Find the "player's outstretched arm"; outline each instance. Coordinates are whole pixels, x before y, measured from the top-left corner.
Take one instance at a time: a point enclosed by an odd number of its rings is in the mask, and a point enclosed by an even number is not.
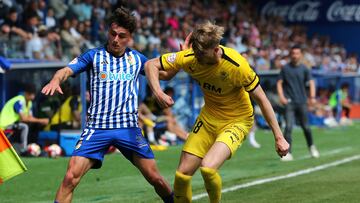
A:
[[[161,67],[160,60],[159,58],[155,58],[146,62],[145,67],[145,72],[148,82],[149,85],[159,104],[160,105],[164,108],[172,106],[174,102],[171,97],[164,93],[162,89],[161,88],[159,81],[159,76]]]
[[[61,94],[63,94],[62,90],[60,86],[61,83],[67,80],[67,78],[71,76],[73,73],[72,69],[71,69],[68,67],[64,67],[56,72],[52,79],[48,84],[44,86],[41,92],[46,95],[53,95],[55,92],[56,91],[60,93]]]
[[[284,156],[288,153],[289,147],[289,145],[283,136],[275,115],[274,111],[261,86],[260,85],[254,89],[251,93],[250,91],[250,96],[255,100],[261,109],[262,112],[274,135],[276,151],[280,157]]]

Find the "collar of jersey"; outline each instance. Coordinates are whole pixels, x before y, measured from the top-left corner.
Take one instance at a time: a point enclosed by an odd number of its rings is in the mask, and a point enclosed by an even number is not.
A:
[[[107,48],[108,43],[107,42],[104,46],[104,47],[107,53],[108,52],[112,57],[119,58],[120,58],[124,56],[125,54],[126,53],[131,51],[131,49],[127,47],[126,48],[124,52],[121,56],[114,56]]]

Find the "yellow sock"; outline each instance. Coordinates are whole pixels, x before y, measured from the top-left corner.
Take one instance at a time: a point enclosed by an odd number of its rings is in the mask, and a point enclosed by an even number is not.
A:
[[[222,181],[220,176],[217,172],[217,170],[205,167],[200,167],[200,169],[202,176],[204,180],[205,187],[209,196],[210,202],[213,203],[219,203],[221,199],[221,195]]]
[[[156,125],[153,121],[147,118],[144,118],[143,121],[144,124],[148,126],[153,127]]]
[[[192,195],[191,180],[192,176],[185,175],[178,171],[176,171],[174,185],[174,202],[177,203],[190,203],[192,200]]]

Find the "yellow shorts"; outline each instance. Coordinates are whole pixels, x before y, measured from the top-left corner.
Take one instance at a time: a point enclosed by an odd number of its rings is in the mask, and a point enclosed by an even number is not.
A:
[[[229,148],[231,152],[231,156],[233,155],[246,138],[246,137],[252,126],[254,121],[254,117],[252,116],[245,119],[245,118],[233,120],[219,120],[212,116],[202,111],[198,117],[193,127],[191,132],[184,145],[183,151],[193,154],[199,157],[204,158],[207,153],[211,147],[215,142],[222,142],[226,144]]]

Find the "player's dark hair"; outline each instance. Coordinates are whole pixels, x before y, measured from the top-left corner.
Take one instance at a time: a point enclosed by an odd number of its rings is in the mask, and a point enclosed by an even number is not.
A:
[[[8,14],[17,13],[18,13],[16,8],[15,7],[11,7],[8,12]]]
[[[124,7],[119,7],[121,8],[118,8],[114,11],[113,12],[109,18],[107,23],[108,23],[109,28],[113,22],[120,26],[126,29],[131,33],[132,33],[135,31],[137,23],[136,20],[135,16],[130,12],[130,10]]]
[[[36,93],[36,89],[34,84],[25,84],[24,88],[24,92],[32,94],[35,94]]]
[[[302,47],[299,45],[295,45],[291,47],[291,50],[298,49],[302,52]]]
[[[341,89],[346,89],[344,88],[349,89],[350,86],[349,83],[345,82],[341,84]]]

